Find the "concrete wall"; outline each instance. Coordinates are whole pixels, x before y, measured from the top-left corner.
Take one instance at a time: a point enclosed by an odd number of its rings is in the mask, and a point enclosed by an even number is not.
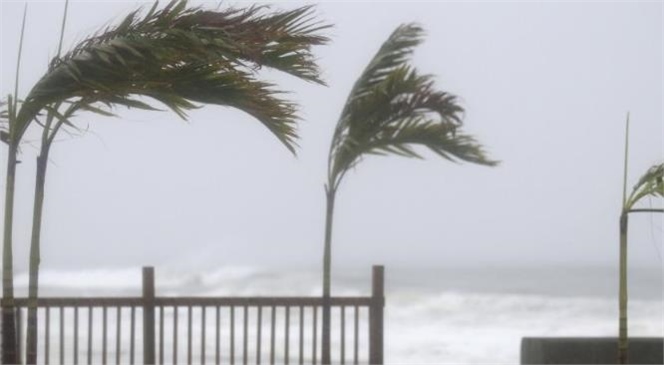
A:
[[[548,338],[527,338],[522,338],[521,349],[521,364],[617,364],[617,338],[606,337],[602,338],[585,337],[571,338],[552,337]],[[663,356],[664,338],[629,338],[629,364],[664,364]]]

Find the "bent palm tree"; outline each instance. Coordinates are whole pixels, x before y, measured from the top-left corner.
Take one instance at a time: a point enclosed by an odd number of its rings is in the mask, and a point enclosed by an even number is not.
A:
[[[2,364],[19,363],[17,348],[16,327],[14,307],[13,264],[12,232],[13,226],[13,207],[18,147],[18,143],[10,143],[13,134],[11,123],[16,117],[16,111],[18,107],[18,100],[8,94],[7,100],[3,102],[0,114],[2,125],[0,132],[0,140],[9,145],[6,179],[4,217],[2,274],[3,292],[1,307],[2,325],[2,343],[3,349],[2,354]],[[24,8],[17,59],[14,95],[18,95],[20,69],[27,10],[27,3]]]
[[[352,88],[338,122],[331,144],[328,161],[328,179],[325,187],[327,204],[323,269],[323,363],[330,364],[330,315],[331,245],[334,205],[336,193],[345,174],[359,163],[365,155],[381,155],[394,154],[406,157],[422,158],[413,148],[420,145],[451,161],[464,161],[493,167],[497,162],[487,158],[480,144],[471,136],[460,132],[463,109],[457,104],[455,96],[435,89],[432,75],[421,75],[407,62],[414,49],[422,40],[424,31],[417,25],[408,24],[398,27],[381,47]]]
[[[652,166],[639,180],[628,197],[626,192],[628,145],[627,141],[628,133],[626,133],[624,182],[623,203],[620,219],[619,229],[620,231],[620,250],[619,297],[619,332],[618,359],[620,364],[624,364],[628,363],[628,348],[629,344],[628,340],[627,313],[628,296],[627,287],[627,251],[628,229],[628,214],[635,212],[664,213],[664,209],[639,209],[635,208],[637,203],[646,197],[659,197],[664,198],[664,163]],[[629,126],[629,118],[627,124],[627,131]]]
[[[265,6],[217,11],[188,8],[186,0],[174,0],[161,10],[157,10],[157,3],[141,18],[138,10],[129,14],[121,23],[81,42],[65,55],[54,59],[47,72],[32,89],[19,109],[8,106],[8,128],[6,141],[10,147],[9,166],[15,166],[17,148],[25,131],[34,120],[43,125],[42,146],[38,161],[30,269],[30,284],[31,308],[29,316],[31,336],[30,346],[36,351],[36,315],[35,304],[39,258],[41,214],[48,152],[56,134],[63,126],[73,126],[70,120],[77,111],[89,111],[106,115],[111,114],[100,105],[156,110],[138,98],[145,97],[161,102],[185,120],[187,109],[197,108],[196,103],[221,105],[239,109],[259,120],[294,154],[297,115],[295,105],[276,96],[281,93],[271,84],[258,80],[256,70],[262,67],[269,67],[306,80],[323,84],[311,51],[312,46],[326,43],[328,39],[319,32],[329,26],[313,22],[311,5],[292,10],[267,13]],[[11,249],[11,225],[5,225],[5,247]],[[14,348],[4,347],[4,353],[13,356],[7,359],[10,364],[16,360]],[[4,285],[13,299],[13,287],[5,275]],[[11,274],[11,266],[3,265],[3,274]],[[6,204],[5,213],[13,211],[13,204]],[[15,336],[13,331],[3,331],[4,336]],[[6,255],[4,263],[11,262],[11,255]],[[47,116],[42,120],[44,110]]]

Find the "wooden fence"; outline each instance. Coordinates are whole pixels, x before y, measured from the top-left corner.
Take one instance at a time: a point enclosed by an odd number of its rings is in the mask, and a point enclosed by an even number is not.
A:
[[[321,327],[318,323],[318,317],[323,305],[322,297],[155,297],[154,272],[153,267],[143,267],[143,292],[141,297],[115,297],[39,298],[37,302],[39,323],[37,363],[82,364],[135,364],[137,356],[143,364],[211,363],[246,364],[250,363],[317,364],[320,358]],[[330,297],[333,314],[333,362],[343,364],[383,364],[384,267],[374,265],[372,275],[372,295],[367,297]],[[18,298],[14,301],[18,316],[19,354],[25,355],[25,320],[28,302],[27,298]],[[186,330],[180,326],[180,318],[186,315]],[[101,322],[101,330],[93,328]],[[347,327],[352,327],[352,333],[347,333]],[[114,339],[109,346],[109,336]]]

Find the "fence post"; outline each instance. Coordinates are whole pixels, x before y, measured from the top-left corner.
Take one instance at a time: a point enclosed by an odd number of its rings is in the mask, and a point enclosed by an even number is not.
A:
[[[385,301],[384,294],[384,266],[375,265],[372,269],[372,298],[369,310],[369,364],[383,365],[383,314]]]
[[[18,365],[22,363],[22,351],[21,344],[23,335],[21,313],[21,308],[17,306],[16,308],[15,306],[16,314],[16,323],[17,335],[16,344],[17,352],[16,356],[18,361]]]
[[[154,275],[154,267],[143,267],[142,275],[143,281],[143,358],[143,364],[155,364],[155,305],[154,300],[155,296]]]

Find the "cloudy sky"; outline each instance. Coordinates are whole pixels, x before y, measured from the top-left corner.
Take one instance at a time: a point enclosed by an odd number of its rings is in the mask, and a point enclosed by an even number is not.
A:
[[[503,162],[495,168],[450,163],[431,156],[424,161],[390,157],[368,157],[344,181],[337,199],[333,252],[335,265],[450,266],[618,265],[618,217],[621,203],[625,115],[629,111],[632,117],[629,186],[651,165],[663,160],[663,7],[661,3],[477,2],[321,2],[316,14],[331,24],[332,44],[315,49],[329,87],[318,86],[270,72],[264,78],[277,82],[301,107],[300,148],[295,159],[260,123],[237,111],[211,106],[191,113],[187,124],[171,114],[119,110],[120,118],[104,118],[81,113],[76,121],[89,132],[71,137],[63,134],[52,150],[48,176],[43,237],[43,268],[167,265],[191,267],[218,265],[292,265],[314,267],[321,263],[324,225],[324,182],[330,137],[350,87],[381,43],[400,22],[419,22],[427,31],[427,41],[417,49],[413,63],[423,72],[435,74],[440,88],[458,95],[467,111],[464,127],[484,144],[492,157]],[[19,94],[23,96],[46,70],[49,59],[56,54],[63,1],[29,2]],[[26,269],[37,144],[24,144],[19,167],[16,207],[15,267]],[[141,4],[133,1],[72,2],[65,35],[65,48]],[[630,263],[635,266],[662,267],[662,217],[643,215],[631,219]],[[1,2],[1,95],[13,92],[18,39],[23,2]],[[286,1],[276,6],[287,10],[301,4]],[[2,145],[0,156],[4,172],[7,149]],[[27,139],[34,141],[38,131],[33,129]],[[200,3],[213,8],[217,3]]]

